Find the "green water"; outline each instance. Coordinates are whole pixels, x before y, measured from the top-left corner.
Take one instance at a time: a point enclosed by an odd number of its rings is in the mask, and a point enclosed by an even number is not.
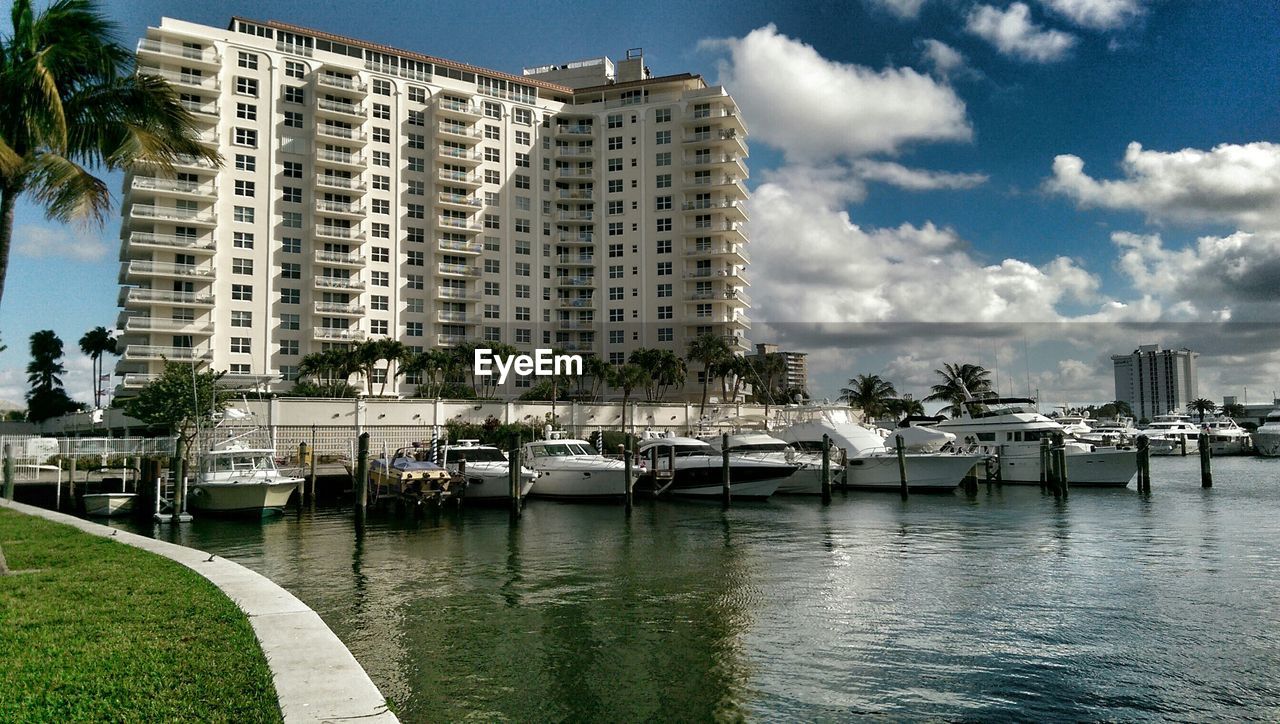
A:
[[[405,720],[836,720],[875,715],[891,719],[1279,719],[1280,694],[1280,459],[1215,459],[1216,488],[1201,491],[1194,459],[1153,459],[1154,493],[1075,489],[1065,501],[1031,488],[981,487],[977,495],[913,496],[838,492],[830,507],[802,497],[755,504],[641,503],[628,520],[619,507],[531,502],[515,527],[503,510],[470,509],[413,522],[375,516],[358,539],[348,509],[322,509],[265,521],[199,521],[182,528],[175,540],[237,560],[275,580],[317,610],[350,648]]]

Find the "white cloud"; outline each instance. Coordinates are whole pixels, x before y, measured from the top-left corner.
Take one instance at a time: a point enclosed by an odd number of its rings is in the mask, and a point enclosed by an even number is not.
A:
[[[1146,12],[1141,0],[1040,0],[1041,3],[1060,16],[1065,18],[1077,26],[1093,30],[1104,31],[1120,29],[1142,16]]]
[[[1023,60],[1044,63],[1061,60],[1074,45],[1076,41],[1075,36],[1058,30],[1050,30],[1031,22],[1029,6],[1021,2],[1015,2],[1004,11],[989,5],[976,5],[966,17],[966,29],[971,33],[988,41],[1003,54]]]
[[[50,227],[34,225],[23,225],[15,228],[13,235],[13,252],[18,255],[34,258],[62,258],[86,262],[98,261],[106,257],[108,250],[107,244],[99,237],[85,234],[83,230],[77,230],[75,226]]]
[[[771,24],[739,38],[704,42],[704,47],[728,49],[729,57],[720,64],[720,81],[729,88],[750,122],[752,138],[782,149],[789,160],[813,163],[880,153],[895,153],[907,144],[935,141],[968,141],[973,137],[963,102],[951,87],[911,68],[890,68],[878,71],[866,67],[835,62],[822,57],[813,47],[778,33]]]
[[[869,181],[876,181],[889,184],[906,190],[917,191],[951,189],[966,189],[978,186],[986,182],[988,178],[985,174],[973,173],[953,173],[909,168],[894,162],[877,161],[866,159],[860,159],[854,163],[854,170],[860,178]]]
[[[947,78],[958,71],[966,68],[966,62],[964,56],[957,50],[949,45],[935,39],[925,39],[919,42],[923,58],[933,69],[936,75]]]
[[[1053,176],[1045,182],[1045,190],[1071,197],[1081,206],[1140,211],[1154,221],[1229,223],[1248,230],[1280,229],[1280,145],[1264,142],[1245,144],[1222,144],[1209,151],[1188,148],[1173,152],[1148,151],[1136,142],[1128,144],[1122,164],[1123,180],[1098,180],[1085,173],[1083,160],[1073,155],[1058,155],[1053,162]]]
[[[872,7],[881,9],[886,11],[902,20],[908,20],[917,18],[923,5],[926,0],[867,0]]]

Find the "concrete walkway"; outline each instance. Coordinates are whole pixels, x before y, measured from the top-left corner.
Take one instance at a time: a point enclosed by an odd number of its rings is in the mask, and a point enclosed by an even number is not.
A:
[[[383,696],[351,653],[314,611],[271,580],[234,562],[198,550],[133,534],[53,511],[0,499],[1,507],[71,526],[90,534],[112,538],[120,542],[155,553],[187,566],[215,584],[247,615],[268,662],[285,722],[356,720],[363,722],[398,722],[397,718],[388,710]]]

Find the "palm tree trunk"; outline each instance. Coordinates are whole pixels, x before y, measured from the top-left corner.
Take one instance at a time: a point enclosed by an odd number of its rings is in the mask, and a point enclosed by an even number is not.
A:
[[[0,300],[2,300],[10,253],[15,216],[16,202],[20,189],[14,186],[8,184],[0,186]]]
[[[710,381],[709,372],[709,367],[704,367],[704,376],[703,391],[700,408],[700,416],[705,415],[705,407],[707,402],[709,379]]]

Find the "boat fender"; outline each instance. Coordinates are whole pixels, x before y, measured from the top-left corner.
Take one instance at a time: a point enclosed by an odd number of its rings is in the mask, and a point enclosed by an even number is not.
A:
[[[1090,452],[1096,452],[1097,449],[1095,445],[1090,445]]]

